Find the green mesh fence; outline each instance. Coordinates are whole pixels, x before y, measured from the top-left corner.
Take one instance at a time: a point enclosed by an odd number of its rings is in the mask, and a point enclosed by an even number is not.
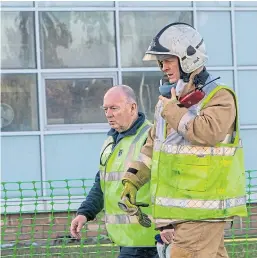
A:
[[[70,224],[75,215],[77,209],[88,193],[94,181],[87,179],[75,179],[73,180],[64,180],[20,182],[2,182],[1,197],[1,256],[4,257],[110,257],[117,257],[119,248],[113,244],[108,238],[104,223],[104,216],[102,212],[95,221],[87,223],[83,230],[81,240],[77,240],[72,238],[69,231]],[[257,258],[257,170],[251,170],[246,173],[247,177],[246,179],[249,217],[240,219],[235,217],[232,229],[229,224],[225,231],[226,245],[230,257],[242,257]]]

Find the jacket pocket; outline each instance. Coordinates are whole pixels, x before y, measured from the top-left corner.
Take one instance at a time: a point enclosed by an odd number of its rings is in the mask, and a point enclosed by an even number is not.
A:
[[[210,156],[201,156],[201,157],[194,155],[185,155],[183,159],[178,159],[173,170],[175,170],[175,177],[176,185],[177,189],[192,191],[203,192],[207,190],[207,186],[210,175],[211,170],[210,169]]]

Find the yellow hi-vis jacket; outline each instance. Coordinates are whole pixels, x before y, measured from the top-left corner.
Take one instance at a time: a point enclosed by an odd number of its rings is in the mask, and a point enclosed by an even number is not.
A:
[[[156,109],[155,121],[156,125],[156,136],[153,153],[151,175],[151,189],[153,205],[153,217],[156,222],[166,220],[200,220],[231,217],[236,215],[241,216],[247,216],[246,203],[245,176],[245,172],[243,150],[239,134],[239,130],[238,111],[237,113],[235,133],[232,143],[220,143],[213,147],[191,145],[183,136],[174,130],[168,135],[166,135],[166,123],[161,114],[163,108],[160,100]],[[235,94],[230,88],[213,83],[204,89],[206,95],[202,101],[195,105],[189,108],[187,113],[183,116],[179,124],[180,133],[186,130],[187,122],[196,117],[199,112],[205,106],[215,93],[221,89],[227,89],[233,94],[236,101]]]
[[[151,247],[155,245],[154,237],[156,234],[153,223],[150,228],[146,228],[140,225],[135,216],[129,216],[119,208],[118,204],[123,188],[121,180],[127,168],[130,161],[137,159],[141,149],[145,142],[151,125],[149,121],[145,121],[141,127],[137,131],[135,135],[124,137],[112,150],[113,143],[113,139],[110,135],[105,142],[102,149],[100,171],[100,178],[101,186],[104,196],[105,217],[106,227],[109,236],[113,242],[120,246],[137,247]],[[150,184],[146,183],[137,193],[137,202],[151,203],[150,198]],[[142,211],[151,217],[151,205],[146,208],[142,208]]]

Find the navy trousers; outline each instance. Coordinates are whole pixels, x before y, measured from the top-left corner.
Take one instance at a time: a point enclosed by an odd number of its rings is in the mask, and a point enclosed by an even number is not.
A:
[[[159,257],[157,251],[156,247],[120,247],[120,253],[118,257],[119,258],[157,258]]]

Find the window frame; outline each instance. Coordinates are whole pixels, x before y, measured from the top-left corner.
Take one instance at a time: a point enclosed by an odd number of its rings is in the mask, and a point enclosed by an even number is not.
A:
[[[17,69],[18,70],[14,70],[15,72],[10,73],[5,70],[1,70],[1,85],[2,83],[2,78],[6,76],[11,76],[9,77],[17,76],[19,79],[20,75],[22,77],[30,77],[31,83],[35,85],[35,86],[34,90],[32,85],[29,86],[30,91],[29,91],[31,99],[30,106],[31,104],[31,113],[37,114],[36,115],[34,123],[33,121],[33,116],[31,116],[31,120],[30,122],[31,124],[36,123],[37,125],[37,129],[31,128],[31,130],[20,130],[2,131],[2,127],[1,130],[1,134],[9,136],[8,135],[12,136],[19,135],[38,135],[40,130],[40,120],[39,101],[40,97],[38,93],[38,74],[30,70],[26,70],[29,72],[24,73]],[[9,105],[9,104],[2,102],[2,96],[1,98],[1,103]],[[1,87],[1,94],[4,93]],[[34,107],[32,103],[36,103]],[[18,88],[20,88],[20,85],[18,85]],[[12,106],[10,108],[14,109]]]
[[[28,13],[30,17],[30,13],[31,15],[32,23],[32,27],[28,29],[31,29],[32,33],[29,34],[29,44],[32,42],[32,44],[31,46],[29,45],[30,49],[32,49],[32,52],[30,58],[32,58],[32,59],[28,61],[31,62],[33,64],[30,68],[28,64],[28,67],[17,66],[13,67],[12,67],[13,64],[10,66],[2,66],[2,58],[1,61],[1,70],[5,71],[14,70],[36,70],[37,68],[37,57],[36,44],[37,39],[36,32],[35,11],[29,7],[25,7],[25,9],[21,8],[22,7],[17,8],[9,7],[1,7],[1,5],[0,4],[1,13]],[[21,59],[20,61],[19,59],[19,63],[24,62],[25,59]],[[1,53],[2,51],[3,46],[1,44]],[[30,37],[32,37],[32,41],[30,38]],[[22,45],[20,41],[20,45]],[[10,61],[13,62],[13,60]],[[2,16],[1,19],[2,21]]]
[[[116,72],[108,72],[88,73],[90,72],[82,73],[69,73],[46,73],[42,74],[41,80],[42,90],[42,100],[43,130],[48,131],[51,135],[56,130],[56,134],[61,133],[66,131],[72,133],[81,132],[79,131],[87,132],[91,132],[96,133],[109,131],[110,127],[108,123],[94,123],[72,124],[65,124],[47,125],[47,110],[46,93],[45,80],[48,79],[98,79],[105,78],[112,79],[113,82],[111,87],[118,84],[117,76]]]
[[[38,40],[40,47],[40,67],[43,69],[49,70],[60,69],[60,70],[65,69],[103,69],[106,67],[110,69],[113,69],[118,67],[117,58],[117,39],[115,23],[116,21],[116,15],[114,7],[99,8],[95,7],[94,8],[82,7],[81,8],[77,7],[73,10],[72,11],[68,9],[70,7],[63,7],[65,8],[60,7],[54,8],[56,7],[44,7],[40,8],[39,6],[38,11],[38,21],[37,19],[38,27],[38,34],[39,38]],[[61,66],[54,66],[50,67],[47,63],[47,59],[45,55],[45,52],[44,37],[41,32],[42,25],[41,20],[42,22],[42,14],[47,12],[54,13],[84,13],[82,12],[95,13],[102,12],[111,13],[113,18],[112,22],[113,34],[113,41],[114,47],[113,51],[115,63],[112,65],[109,64],[100,66],[99,65],[86,67],[86,65],[78,66],[76,65],[72,66],[68,66],[65,64]]]

